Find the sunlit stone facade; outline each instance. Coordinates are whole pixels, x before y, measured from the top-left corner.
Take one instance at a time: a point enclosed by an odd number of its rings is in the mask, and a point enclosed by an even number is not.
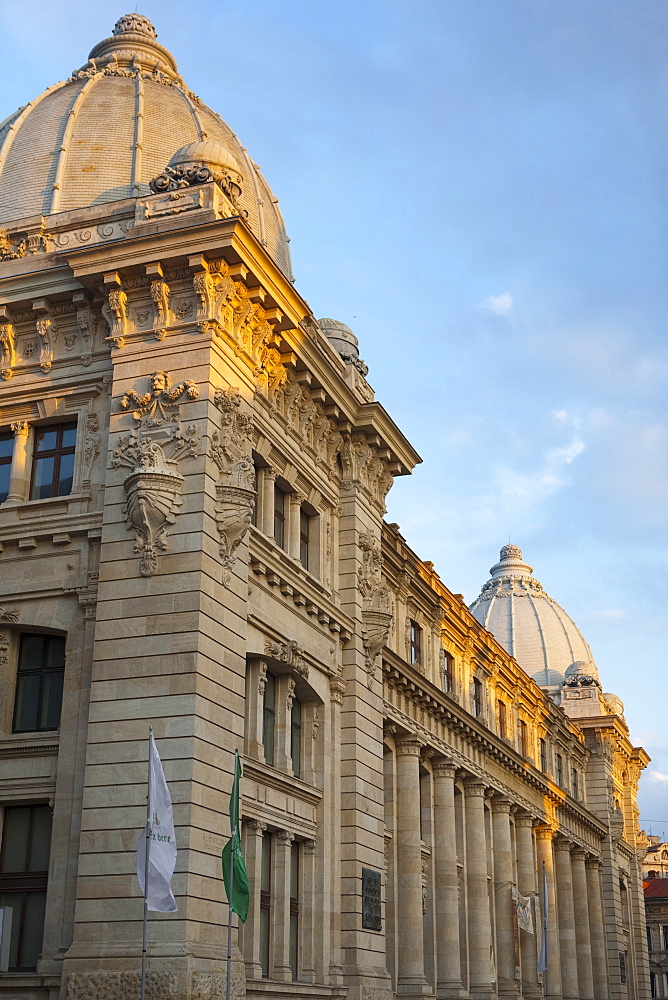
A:
[[[646,936],[635,844],[637,780],[647,756],[632,745],[622,716],[598,698],[593,713],[569,719],[382,517],[393,477],[410,473],[419,457],[375,398],[352,331],[332,319],[318,322],[292,283],[287,241],[275,199],[243,147],[224,123],[189,91],[149,22],[138,14],[124,16],[84,67],[9,118],[0,131],[0,756],[0,903],[15,913],[10,969],[0,973],[0,998],[119,1000],[138,996],[142,905],[134,874],[136,838],[144,822],[148,728],[153,725],[173,799],[179,852],[173,883],[179,912],[150,915],[148,998],[197,1000],[224,995],[227,912],[220,873],[234,750],[243,752],[243,840],[252,893],[248,921],[234,938],[234,996],[339,998],[548,996],[557,1000],[644,1000],[648,991]],[[550,897],[548,975],[537,974],[542,863]],[[529,900],[534,932],[517,928],[512,890]]]

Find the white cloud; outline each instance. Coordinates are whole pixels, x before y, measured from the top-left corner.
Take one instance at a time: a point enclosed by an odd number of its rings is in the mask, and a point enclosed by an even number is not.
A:
[[[603,609],[595,612],[594,617],[606,620],[620,620],[628,618],[627,612],[621,609]]]
[[[482,311],[489,314],[501,316],[508,316],[512,310],[514,303],[512,295],[508,291],[497,296],[492,295],[485,298],[478,308]]]
[[[648,780],[654,783],[659,784],[668,784],[668,775],[656,770],[652,770],[647,773]]]

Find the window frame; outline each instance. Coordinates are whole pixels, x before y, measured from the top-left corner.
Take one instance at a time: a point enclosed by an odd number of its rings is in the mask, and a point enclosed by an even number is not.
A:
[[[269,978],[271,970],[271,943],[272,939],[271,926],[273,859],[273,836],[272,832],[264,831],[262,838],[262,852],[260,868],[260,905],[258,934],[259,938],[259,958],[262,978]]]
[[[417,621],[409,618],[410,626],[410,631],[409,635],[410,641],[410,664],[413,666],[422,666],[422,645],[423,629]]]
[[[21,894],[22,898],[17,925],[13,920],[12,935],[13,941],[18,939],[17,960],[20,956],[26,945],[25,937],[29,935],[29,941],[33,940],[34,928],[26,929],[27,902],[30,895],[43,894],[45,908],[48,885],[48,876],[53,835],[52,810],[48,804],[36,802],[24,804],[14,804],[5,806],[3,819],[2,840],[0,847],[0,894]],[[25,840],[25,869],[19,872],[4,872],[8,842],[9,816],[21,809],[29,809],[28,830]],[[33,847],[33,833],[35,829],[35,812],[38,808],[49,813],[49,840],[45,852],[47,856],[47,868],[34,871],[29,871],[30,857]],[[35,966],[18,964],[9,968],[8,972],[19,973],[34,972],[42,950],[45,920],[43,915],[40,919],[41,926],[40,945]]]
[[[474,718],[481,718],[483,711],[483,685],[481,679],[474,676],[472,679],[472,714]]]
[[[443,688],[445,693],[453,694],[454,690],[454,659],[450,653],[445,649],[442,650],[443,662]]]
[[[275,759],[276,712],[276,676],[267,670],[263,695],[262,712],[262,742],[265,763],[274,767]],[[266,739],[271,732],[271,740]],[[268,753],[268,744],[270,748],[270,753]]]
[[[559,787],[563,788],[564,775],[563,770],[563,756],[559,753],[555,753],[555,776],[556,782]]]
[[[291,969],[293,982],[299,981],[300,914],[301,870],[301,843],[294,839],[290,846],[290,874],[289,919],[290,923],[289,930],[289,964]]]
[[[78,433],[78,419],[73,420],[33,426],[33,436],[29,500],[42,500],[68,496],[72,494],[74,488],[75,474],[75,461]],[[50,458],[54,460],[53,469],[51,477],[50,492],[45,495],[35,495],[36,483],[36,473],[39,461]],[[60,474],[63,457],[72,456],[72,469],[70,489],[66,492],[60,492],[61,479]],[[40,452],[38,445],[38,435],[52,431],[56,431],[56,442],[55,447]],[[66,432],[74,429],[74,445],[63,445],[63,437]]]
[[[302,775],[302,732],[303,706],[301,700],[294,696],[290,710],[290,748],[292,767],[292,772],[295,777],[300,779]],[[299,718],[295,720],[297,713]]]
[[[548,761],[547,740],[543,737],[539,737],[539,745],[540,767],[541,773],[546,773],[548,769]]]
[[[299,534],[300,546],[299,555],[301,564],[305,570],[311,571],[311,567],[312,559],[310,558],[312,546],[311,528],[312,516],[303,504],[299,507]]]
[[[12,722],[12,733],[56,732],[60,728],[66,660],[66,636],[49,633],[22,632],[19,637],[19,645]],[[24,686],[28,686],[30,677],[39,677],[39,686],[35,713],[38,726],[18,727],[18,718],[20,706],[21,692]],[[49,680],[55,677],[60,677],[60,689],[57,695],[58,705],[57,713],[58,720],[56,725],[39,725],[40,720],[49,706],[44,704],[45,698],[49,698]],[[24,642],[29,639],[42,639],[40,667],[23,667]],[[51,645],[56,640],[62,643],[62,665],[48,666]]]
[[[280,549],[286,550],[287,544],[287,533],[286,529],[287,517],[285,508],[286,500],[286,493],[279,484],[275,482],[273,492],[273,539]],[[277,505],[277,501],[280,496],[281,500],[280,505]]]
[[[9,495],[11,482],[11,470],[15,446],[15,434],[11,431],[4,431],[0,433],[0,445],[5,441],[9,441],[11,445],[8,456],[2,455],[0,450],[0,471],[6,466],[8,467],[7,488],[7,492],[4,497],[0,489],[0,504],[4,503]]]
[[[508,730],[507,707],[506,702],[501,699],[497,699],[497,711],[498,733],[500,738],[508,738]]]
[[[523,719],[518,719],[518,748],[521,756],[527,758],[529,755],[529,732],[528,723]]]

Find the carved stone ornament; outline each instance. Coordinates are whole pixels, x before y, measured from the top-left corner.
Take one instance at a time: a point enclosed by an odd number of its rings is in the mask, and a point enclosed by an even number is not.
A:
[[[0,378],[7,380],[12,376],[12,369],[15,363],[15,332],[6,309],[2,309],[2,315],[0,315]]]
[[[309,674],[309,668],[304,659],[304,649],[296,640],[290,640],[284,643],[274,641],[266,637],[265,642],[265,654],[288,665],[307,681]]]
[[[19,620],[19,614],[13,610],[0,608],[0,622],[13,623],[17,623]]]
[[[84,460],[85,468],[84,479],[90,482],[92,468],[100,452],[101,442],[101,436],[99,432],[99,419],[96,413],[88,413],[86,419],[84,445]]]
[[[155,194],[210,182],[214,180],[212,171],[204,165],[195,165],[191,166],[177,165],[173,167],[168,165],[161,174],[149,181],[149,187]]]
[[[387,643],[393,619],[389,589],[382,583],[381,572],[382,561],[380,549],[377,541],[370,533],[362,532],[359,539],[359,545],[363,555],[362,564],[358,570],[358,578],[359,588],[363,598],[362,623],[361,633],[365,652],[365,664],[368,674],[367,684],[371,689],[375,675],[377,657]]]
[[[229,585],[237,551],[248,530],[255,506],[255,472],[251,456],[253,424],[251,418],[242,411],[242,396],[236,388],[218,388],[214,395],[214,403],[221,413],[221,428],[212,433],[209,454],[218,468],[219,478],[216,488],[216,500],[215,517],[220,539],[220,552],[223,569],[223,582],[225,586]]]
[[[149,379],[149,391],[141,395],[132,390],[120,399],[122,408],[127,410],[133,401],[136,405],[133,415],[138,424],[129,434],[120,436],[113,452],[112,467],[126,466],[132,470],[124,482],[126,497],[126,522],[136,535],[135,552],[140,554],[140,573],[145,576],[153,575],[157,570],[159,553],[165,550],[167,530],[175,521],[176,512],[182,501],[180,497],[183,479],[178,470],[178,464],[184,457],[196,457],[200,452],[201,439],[193,424],[183,430],[178,418],[179,405],[175,401],[181,395],[197,398],[197,386],[188,380],[171,389],[169,376],[163,372],[156,372]]]

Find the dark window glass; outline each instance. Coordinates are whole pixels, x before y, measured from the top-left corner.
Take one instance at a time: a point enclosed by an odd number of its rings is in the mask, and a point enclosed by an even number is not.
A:
[[[76,442],[76,422],[68,424],[60,424],[53,427],[36,428],[33,455],[31,499],[38,499],[68,495],[72,491],[75,446]]]
[[[422,660],[422,629],[417,622],[410,620],[410,663],[416,665],[420,665]]]
[[[453,658],[445,649],[443,652],[443,675],[444,691],[448,693],[452,693],[454,686],[454,679]]]
[[[272,835],[264,832],[262,840],[261,878],[260,893],[260,961],[263,977],[269,977],[270,937],[271,892],[272,850]]]
[[[561,755],[557,753],[556,758],[556,778],[557,784],[561,787],[563,787],[563,759]]]
[[[304,568],[309,570],[310,525],[311,518],[302,506],[300,509],[300,560]]]
[[[296,697],[293,701],[291,712],[291,754],[293,774],[297,777],[301,777],[301,750],[302,708],[301,703]]]
[[[506,704],[501,700],[497,702],[498,708],[498,735],[503,738],[507,737],[507,717]]]
[[[668,950],[668,925],[662,925],[662,950]]]
[[[576,769],[572,769],[572,794],[575,799],[579,799],[579,777],[578,773]]]
[[[657,987],[656,974],[652,972],[650,974],[651,998],[655,998],[658,996],[657,991]]]
[[[15,702],[13,732],[22,732],[55,730],[59,727],[61,710],[65,660],[65,638],[56,636],[28,634],[21,635]]]
[[[473,678],[473,715],[476,717],[480,717],[482,713],[482,682],[477,678]]]
[[[299,934],[299,874],[300,846],[298,842],[293,842],[291,846],[290,885],[290,921],[289,960],[293,980],[298,980],[298,956]]]
[[[540,748],[540,768],[542,772],[547,772],[547,746],[545,738],[540,738],[539,742]]]
[[[263,701],[263,739],[265,762],[273,766],[274,760],[274,742],[275,720],[275,677],[268,673],[266,679]]]
[[[283,548],[285,547],[285,494],[276,484],[274,487],[274,537],[276,544]]]
[[[622,984],[625,984],[627,981],[627,965],[626,952],[618,952],[619,959],[620,979]]]
[[[257,463],[254,463],[254,471],[256,495],[251,517],[251,522],[254,526],[258,526],[258,511],[260,495],[260,488],[261,478],[260,480],[261,470]]]
[[[10,807],[5,808],[2,853],[0,859],[0,906],[12,907],[13,913],[9,961],[9,971],[34,971],[41,954],[51,834],[51,809],[45,805]]]
[[[9,490],[10,473],[14,441],[14,435],[11,433],[0,434],[0,504],[6,500]]]
[[[652,933],[652,929],[650,925],[647,925],[646,928],[647,940],[647,944],[648,950],[650,953],[653,949]]]

